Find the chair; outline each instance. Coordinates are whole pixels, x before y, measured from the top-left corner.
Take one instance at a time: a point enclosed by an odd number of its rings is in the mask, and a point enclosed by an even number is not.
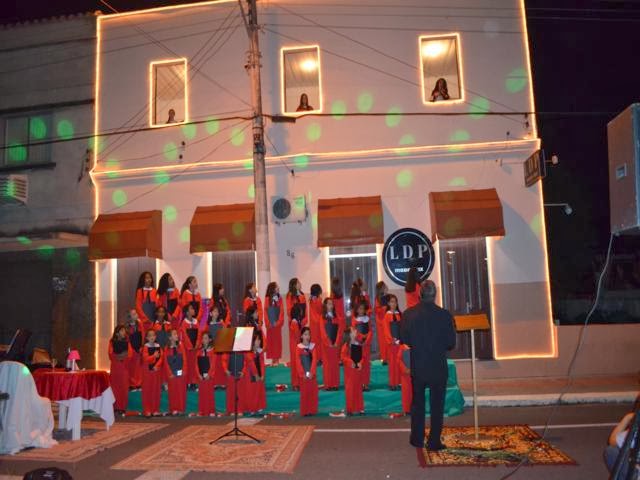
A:
[[[17,329],[9,345],[4,348],[0,348],[0,362],[8,360],[11,361],[25,361],[25,352],[26,346],[32,334],[31,330],[25,329]]]

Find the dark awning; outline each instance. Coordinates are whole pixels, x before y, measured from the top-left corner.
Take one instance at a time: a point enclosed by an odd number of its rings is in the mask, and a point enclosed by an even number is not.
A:
[[[340,198],[334,199],[319,199],[318,204],[318,247],[340,247],[384,243],[384,232],[381,196],[372,196],[370,197]]]
[[[90,260],[98,260],[115,258],[142,257],[146,256],[157,258],[162,258],[162,213],[159,209],[150,211],[109,214],[99,214],[90,230],[88,244]]]
[[[197,207],[193,216],[190,227],[190,252],[195,253],[225,251],[255,250],[255,224],[254,203],[237,204]]]

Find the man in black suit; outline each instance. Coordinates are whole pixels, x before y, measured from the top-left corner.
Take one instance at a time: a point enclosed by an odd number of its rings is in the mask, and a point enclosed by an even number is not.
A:
[[[421,302],[404,312],[401,325],[401,341],[410,346],[411,373],[413,389],[413,398],[411,408],[411,432],[410,443],[418,449],[418,458],[423,466],[424,458],[422,451],[424,444],[425,414],[425,388],[430,388],[430,433],[426,445],[428,450],[441,450],[447,447],[441,442],[441,434],[443,425],[444,405],[448,374],[447,351],[453,348],[456,342],[456,334],[451,313],[435,304],[436,287],[433,281],[426,280],[421,283]]]

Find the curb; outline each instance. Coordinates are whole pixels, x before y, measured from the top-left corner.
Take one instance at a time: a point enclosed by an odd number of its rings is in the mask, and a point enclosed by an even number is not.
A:
[[[559,393],[520,395],[478,395],[478,406],[487,407],[530,406],[539,406],[552,405],[558,403],[566,405],[568,404],[619,403],[633,403],[640,392],[636,391],[622,391],[618,392],[601,392],[567,393],[562,395],[562,399],[559,401],[561,394]],[[469,395],[464,395],[465,407],[469,407],[473,405],[473,397]]]

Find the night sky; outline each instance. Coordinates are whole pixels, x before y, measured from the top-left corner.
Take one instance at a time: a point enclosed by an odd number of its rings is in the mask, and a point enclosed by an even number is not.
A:
[[[542,112],[538,121],[542,143],[548,157],[556,153],[560,160],[559,166],[549,168],[544,188],[546,202],[569,202],[573,208],[573,214],[568,216],[559,208],[546,209],[553,301],[577,295],[593,295],[596,271],[602,262],[609,239],[609,210],[606,124],[631,103],[640,101],[640,1],[602,1],[526,0],[537,112]],[[65,14],[108,9],[96,0],[68,0],[62,1],[23,0],[0,7],[1,23]],[[140,0],[113,0],[110,4],[119,11],[188,2]],[[614,244],[614,254],[639,252],[638,241],[618,238]],[[586,112],[584,115],[550,115],[543,112]]]

